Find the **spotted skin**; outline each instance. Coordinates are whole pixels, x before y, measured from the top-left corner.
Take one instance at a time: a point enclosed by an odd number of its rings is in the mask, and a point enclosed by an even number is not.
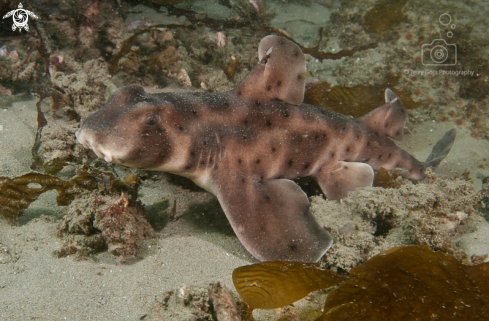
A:
[[[389,137],[400,139],[405,120],[405,108],[391,90],[386,90],[386,105],[358,120],[303,104],[305,61],[303,54],[296,45],[281,37],[269,36],[260,42],[259,52],[260,64],[232,91],[221,93],[173,93],[147,94],[141,86],[134,85],[119,89],[104,107],[86,119],[77,135],[79,141],[107,161],[133,167],[170,172],[187,177],[217,197],[237,236],[248,251],[259,260],[286,260],[308,262],[317,262],[333,243],[331,235],[318,225],[309,209],[309,201],[303,191],[291,179],[308,176],[315,178],[328,198],[339,200],[353,189],[372,185],[374,170],[401,168],[408,169],[410,179],[422,179],[427,166],[438,164],[418,161],[397,146]],[[439,163],[449,151],[455,134],[444,140],[431,158]]]

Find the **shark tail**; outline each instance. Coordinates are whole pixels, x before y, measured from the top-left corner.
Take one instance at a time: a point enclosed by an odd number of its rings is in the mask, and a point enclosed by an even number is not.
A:
[[[447,156],[451,149],[455,140],[456,134],[456,129],[452,129],[445,133],[445,134],[434,146],[430,154],[424,163],[425,167],[432,167],[436,168],[446,156]]]

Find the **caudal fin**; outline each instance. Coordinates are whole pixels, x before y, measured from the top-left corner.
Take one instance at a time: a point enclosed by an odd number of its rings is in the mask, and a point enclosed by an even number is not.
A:
[[[425,163],[427,167],[437,167],[443,159],[447,156],[451,149],[455,140],[456,134],[456,129],[452,129],[445,133],[445,134],[434,146],[430,154],[426,160]]]

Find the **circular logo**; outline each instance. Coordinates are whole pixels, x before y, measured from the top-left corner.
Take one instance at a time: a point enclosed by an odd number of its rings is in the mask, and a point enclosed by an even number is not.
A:
[[[435,46],[435,47],[431,49],[430,55],[433,62],[438,64],[442,63],[447,60],[448,56],[448,52],[446,48],[444,46],[438,45],[440,46]]]
[[[449,25],[451,21],[451,16],[447,13],[443,13],[445,14],[440,15],[439,20],[440,24],[441,24],[445,26]]]
[[[18,29],[20,32],[23,28],[24,29],[29,32],[28,20],[29,16],[35,19],[38,19],[38,16],[37,16],[32,12],[23,8],[22,3],[19,3],[18,8],[19,9],[12,10],[3,16],[3,19],[7,18],[11,16],[12,16],[13,21],[12,30],[14,31]]]
[[[23,28],[26,24],[27,26],[28,19],[28,15],[26,11],[22,9],[16,9],[13,15],[13,21],[15,25],[19,28]]]

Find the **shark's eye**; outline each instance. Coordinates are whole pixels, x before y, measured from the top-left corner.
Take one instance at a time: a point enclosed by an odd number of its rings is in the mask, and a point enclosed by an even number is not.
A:
[[[147,114],[145,117],[145,123],[150,126],[153,126],[159,123],[161,119],[159,114],[151,113],[152,114]]]

